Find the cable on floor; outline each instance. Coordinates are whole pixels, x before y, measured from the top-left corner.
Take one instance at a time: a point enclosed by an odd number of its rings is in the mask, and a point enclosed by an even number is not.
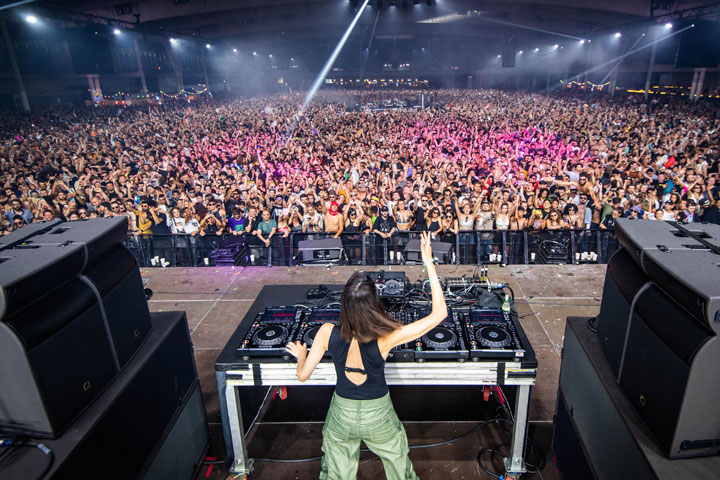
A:
[[[472,434],[473,433],[478,430],[489,425],[501,423],[512,424],[509,420],[501,418],[495,418],[478,424],[468,431],[458,436],[445,441],[426,444],[409,445],[410,450],[417,449],[437,447],[453,443]],[[321,459],[322,456],[308,458],[287,460],[289,459],[279,459],[257,458],[253,459],[256,461],[274,463],[305,463],[315,461]],[[366,448],[360,450],[361,453],[370,452],[371,450]]]
[[[28,439],[19,437],[2,437],[0,440],[0,447],[6,447],[6,450],[0,454],[0,462],[5,461],[22,448],[36,448],[48,457],[48,460],[41,474],[36,477],[37,480],[42,480],[48,473],[51,469],[54,463],[54,454],[52,450],[44,444],[35,442],[28,441]]]

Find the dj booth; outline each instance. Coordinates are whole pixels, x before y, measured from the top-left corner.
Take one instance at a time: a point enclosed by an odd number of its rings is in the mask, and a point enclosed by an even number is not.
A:
[[[501,310],[502,296],[482,290],[472,307],[450,308],[448,317],[435,329],[414,342],[394,348],[387,360],[385,371],[387,385],[420,387],[425,392],[428,387],[467,386],[516,386],[511,448],[505,464],[508,473],[517,475],[526,471],[524,457],[531,389],[536,380],[537,362],[534,352],[518,321],[515,309],[505,312]],[[250,474],[252,461],[247,452],[249,434],[266,413],[278,387],[295,386],[335,386],[336,374],[332,360],[326,355],[306,382],[297,380],[295,359],[283,350],[288,341],[300,340],[310,344],[319,325],[328,321],[336,323],[339,318],[339,308],[296,308],[308,302],[306,295],[312,285],[275,285],[264,287],[221,353],[215,363],[224,436],[231,473]],[[389,314],[403,324],[413,321],[426,313],[391,307]],[[329,291],[340,291],[343,285],[327,285]]]

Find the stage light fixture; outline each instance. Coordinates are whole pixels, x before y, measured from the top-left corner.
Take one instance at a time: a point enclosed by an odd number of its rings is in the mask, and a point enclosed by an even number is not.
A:
[[[118,29],[114,29],[113,32],[114,34],[118,36],[121,35],[122,32]]]
[[[258,54],[255,52],[253,52],[253,56],[256,56]]]
[[[584,45],[585,44],[585,40],[583,39],[582,38],[579,42],[580,45]]]
[[[269,54],[269,58],[273,58],[273,55],[271,54]]]
[[[522,54],[523,54],[523,51],[521,50],[517,53]]]
[[[501,58],[502,56],[503,55],[499,54],[498,53],[497,58]]]
[[[558,43],[557,45],[556,43],[553,48],[556,49],[560,48],[559,47]]]
[[[619,32],[617,32],[613,35],[617,38],[619,38],[623,35]]]
[[[539,48],[535,48],[534,51],[535,52],[539,52]]]
[[[33,24],[37,22],[37,17],[36,17],[32,15],[27,15],[29,16],[26,16],[25,20],[29,23]]]
[[[175,38],[170,38],[169,41],[171,44],[175,45],[177,41]]]
[[[210,49],[211,47],[211,45],[209,44],[207,44],[205,45],[206,49]]]
[[[233,53],[237,53],[238,52],[237,48],[233,48]]]
[[[673,27],[672,23],[669,23],[669,22],[665,24],[665,28],[667,29],[671,29]]]

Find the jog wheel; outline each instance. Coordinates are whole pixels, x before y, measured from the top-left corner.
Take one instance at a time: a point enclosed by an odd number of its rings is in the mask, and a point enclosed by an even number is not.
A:
[[[439,349],[448,349],[456,346],[457,340],[457,336],[450,329],[443,327],[435,327],[425,335],[422,336],[422,339],[428,347]]]
[[[264,327],[257,331],[252,337],[253,343],[259,346],[265,346],[270,347],[282,344],[286,339],[288,335],[288,329],[280,325],[273,325]]]
[[[390,295],[394,296],[400,294],[402,289],[402,284],[395,280],[388,280],[385,284],[383,293],[386,295]]]
[[[503,348],[509,346],[511,343],[511,338],[507,331],[502,328],[494,326],[489,326],[481,328],[476,334],[477,341],[483,346],[490,348]]]
[[[311,347],[315,337],[320,328],[319,326],[315,326],[306,331],[303,336],[303,340],[307,347]]]

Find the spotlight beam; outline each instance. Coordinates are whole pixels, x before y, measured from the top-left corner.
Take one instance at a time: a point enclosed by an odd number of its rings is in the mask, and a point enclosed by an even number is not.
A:
[[[320,73],[319,73],[305,99],[302,107],[297,116],[303,115],[302,114],[314,97],[321,86],[326,76],[339,55],[351,33],[368,4],[370,0],[365,0],[359,10],[338,43],[331,55],[326,62]]]
[[[364,72],[374,38],[375,33],[377,24],[379,18],[380,10],[378,9],[373,27],[368,45],[366,49],[363,53],[363,63],[361,68],[360,77],[360,88],[361,86],[360,95],[360,102],[362,103]]]
[[[37,0],[23,0],[9,4],[1,6],[0,7],[0,11],[8,9],[11,9],[20,6],[31,3],[33,3]]]
[[[671,37],[679,34],[693,27],[692,26],[688,26],[684,28],[672,33],[657,39],[642,46],[629,51],[624,54],[617,57],[608,61],[604,62],[576,75],[574,78],[578,78],[586,74],[590,73],[615,62],[623,59],[640,51],[650,47],[662,41]],[[550,89],[550,91],[559,87],[555,86]]]
[[[603,78],[600,83],[600,84],[604,84],[607,80],[619,66],[621,62],[622,59],[621,59],[617,61],[617,62]],[[644,38],[646,38],[644,34],[640,36],[628,50],[628,52],[635,48],[640,41]]]
[[[514,27],[538,32],[562,37],[577,40],[583,40],[583,38],[562,33],[547,30],[507,21],[492,18],[484,16],[477,16],[473,17],[480,20]]]

